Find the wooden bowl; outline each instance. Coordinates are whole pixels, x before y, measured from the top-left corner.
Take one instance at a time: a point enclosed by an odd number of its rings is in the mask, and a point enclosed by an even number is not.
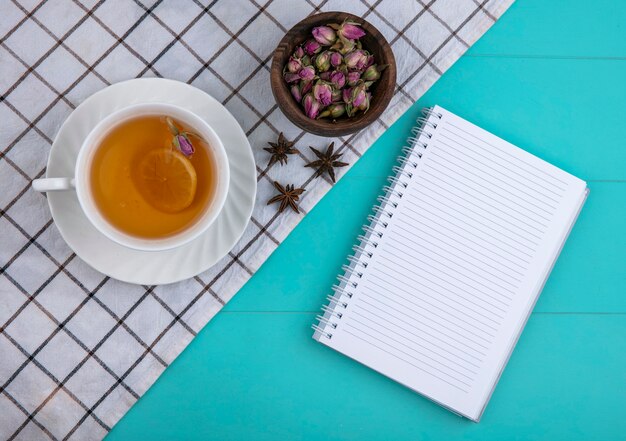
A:
[[[369,125],[377,119],[387,107],[395,90],[396,78],[396,67],[395,60],[391,47],[381,33],[373,26],[363,19],[352,14],[341,12],[328,12],[310,16],[301,21],[288,31],[275,50],[272,63],[270,76],[272,92],[279,107],[288,119],[303,130],[320,136],[335,137],[350,134],[361,130]],[[346,18],[361,25],[366,35],[360,39],[364,49],[369,51],[375,58],[376,64],[389,66],[381,72],[381,77],[373,84],[369,90],[372,94],[369,110],[365,113],[361,112],[350,118],[343,116],[335,121],[328,119],[310,119],[305,115],[304,110],[291,94],[288,86],[283,77],[284,68],[295,48],[306,40],[312,37],[311,31],[314,27],[334,23],[341,24]]]

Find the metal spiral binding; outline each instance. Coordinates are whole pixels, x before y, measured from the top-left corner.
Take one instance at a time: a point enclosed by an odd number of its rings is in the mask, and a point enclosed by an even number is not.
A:
[[[402,198],[404,193],[400,190],[398,190],[391,186],[387,185],[383,186],[383,190],[387,193],[383,196],[378,198],[385,199],[389,199],[389,197],[394,196],[395,196],[399,199],[401,199]]]
[[[439,123],[431,121],[433,116],[442,119],[443,115],[439,113],[435,113],[432,108],[422,109],[422,116],[417,119],[418,126],[411,130],[412,135],[407,140],[407,145],[402,150],[403,154],[398,159],[398,164],[393,167],[394,175],[388,178],[389,185],[384,186],[382,195],[377,198],[379,205],[374,206],[371,213],[367,218],[369,223],[362,227],[364,234],[357,236],[358,243],[352,247],[354,254],[348,257],[348,263],[342,266],[344,273],[337,277],[339,283],[332,286],[333,295],[327,296],[328,304],[321,307],[323,314],[317,316],[318,322],[311,327],[318,333],[330,340],[333,336],[333,330],[337,328],[344,315],[342,311],[348,308],[350,299],[355,295],[352,290],[357,288],[360,280],[364,275],[368,265],[368,261],[374,257],[375,251],[384,235],[384,231],[389,225],[389,221],[403,196],[403,189],[407,189],[414,174],[413,170],[418,168],[419,162],[424,152],[428,147],[428,140],[432,139],[433,134],[430,130],[436,130]]]
[[[388,204],[386,203],[392,204],[393,208],[397,208],[398,205],[399,204],[391,199],[391,195],[383,195],[385,196],[380,196],[376,199],[382,204]],[[393,195],[396,195],[396,192],[394,192]],[[401,198],[401,195],[397,197]]]
[[[382,233],[378,231],[375,230],[375,229],[368,225],[369,226],[363,226],[362,229],[367,233],[371,235],[375,235],[379,237],[380,238],[382,237]],[[370,242],[373,246],[374,248],[377,247],[377,242]],[[364,238],[364,236],[359,236],[359,240],[360,239]],[[364,242],[369,242],[368,240]]]
[[[333,322],[331,322],[326,318],[320,315],[317,315],[316,317],[319,323],[326,325],[330,325],[333,329],[336,329],[337,325],[337,323]]]
[[[389,223],[383,220],[379,219],[378,219],[373,215],[368,215],[367,218],[370,222],[371,223],[369,227],[370,228],[372,228],[372,225],[379,226],[383,228],[387,228],[388,224]],[[379,235],[377,236],[382,237],[383,232],[378,231]]]
[[[388,182],[394,186],[399,185],[400,185],[404,188],[406,188],[408,187],[408,183],[401,181],[400,180],[398,176],[396,176],[388,178]]]
[[[359,265],[365,268],[367,268],[367,262],[364,262],[360,260],[353,255],[351,255],[348,257],[348,261],[356,265],[356,266],[360,266]]]
[[[334,310],[327,305],[323,305],[322,308],[321,308],[323,312],[328,314],[328,315],[336,317],[340,319],[343,317],[343,314]]]
[[[373,257],[373,253],[371,251],[367,251],[365,248],[360,245],[354,245],[352,248],[355,253],[364,254],[366,254],[369,258]],[[367,264],[364,264],[365,267],[367,267]],[[351,256],[349,257],[354,258],[354,256]]]
[[[336,278],[341,282],[344,282],[345,284],[349,284],[353,286],[355,289],[358,285],[358,283],[356,282],[351,282],[349,278],[344,275],[340,275]]]
[[[327,300],[329,300],[330,304],[334,304],[336,306],[341,306],[345,309],[347,309],[348,304],[345,302],[339,301],[336,297],[332,296],[327,296]],[[351,295],[348,297],[351,298]]]
[[[414,136],[410,136],[412,137],[407,138],[409,143],[413,146],[418,146],[422,148],[422,149],[426,149],[427,147],[427,143],[421,141],[417,138]],[[417,155],[420,159],[422,155],[422,153],[421,152],[414,148],[409,146],[405,146],[402,150],[405,155],[411,155],[409,156]]]
[[[388,217],[388,218],[392,218],[393,216],[393,212],[388,209],[386,208],[388,207],[384,207],[381,205],[375,205],[372,209],[375,215],[384,215]]]
[[[335,294],[339,294],[344,291],[346,287],[342,287],[339,285],[336,284],[331,287],[331,288]],[[352,293],[346,291],[345,293],[348,298],[352,298]]]
[[[395,166],[391,169],[397,174],[395,175],[402,175],[410,179],[413,177],[413,173],[409,171],[404,170],[401,166]]]
[[[437,128],[437,123],[434,123],[428,120],[427,118],[423,117],[418,117],[417,120],[417,122],[422,125],[421,126],[422,130],[424,126],[427,126],[432,128],[435,129]]]

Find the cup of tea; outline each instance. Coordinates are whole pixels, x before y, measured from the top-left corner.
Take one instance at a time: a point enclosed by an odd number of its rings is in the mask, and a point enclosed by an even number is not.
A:
[[[146,251],[159,251],[181,246],[195,239],[209,228],[221,211],[227,196],[230,178],[228,160],[223,144],[212,128],[196,114],[177,106],[163,103],[150,103],[130,106],[119,110],[100,121],[90,132],[80,147],[73,176],[39,179],[32,181],[35,191],[75,191],[82,210],[93,226],[110,239],[129,248]]]

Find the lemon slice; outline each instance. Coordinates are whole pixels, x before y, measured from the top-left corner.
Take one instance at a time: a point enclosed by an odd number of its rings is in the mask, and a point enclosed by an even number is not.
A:
[[[151,205],[162,211],[170,213],[180,212],[191,205],[195,196],[197,184],[197,175],[192,163],[181,153],[172,149],[164,148],[152,150],[140,160],[138,172],[140,191]]]

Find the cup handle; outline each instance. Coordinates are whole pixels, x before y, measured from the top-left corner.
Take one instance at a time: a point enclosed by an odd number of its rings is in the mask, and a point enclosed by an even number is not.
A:
[[[57,191],[62,191],[75,189],[75,178],[46,178],[44,179],[37,179],[33,180],[32,184],[32,188],[36,191],[40,192]]]

